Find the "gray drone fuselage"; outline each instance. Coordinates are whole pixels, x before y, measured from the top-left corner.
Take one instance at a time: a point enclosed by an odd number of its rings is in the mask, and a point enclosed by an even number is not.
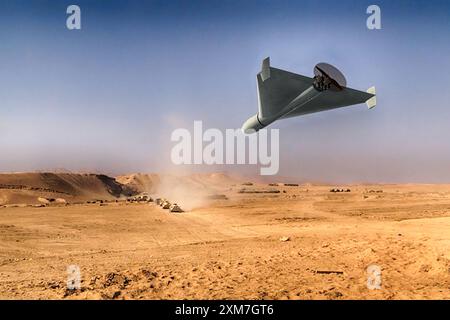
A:
[[[325,76],[317,75],[313,78],[311,78],[286,71],[270,67],[270,61],[268,57],[263,62],[261,71],[257,76],[258,100],[258,113],[251,117],[243,124],[242,129],[245,133],[251,133],[256,132],[279,119],[294,117],[312,113],[319,112],[366,102],[369,108],[373,108],[376,104],[375,88],[373,87],[366,92],[355,90],[341,85],[325,73]]]

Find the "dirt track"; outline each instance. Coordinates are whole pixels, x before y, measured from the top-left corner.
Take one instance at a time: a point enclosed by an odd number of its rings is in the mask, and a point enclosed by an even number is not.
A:
[[[238,194],[239,185],[228,191],[229,200],[212,201],[208,205],[180,214],[172,214],[153,204],[110,203],[106,205],[78,205],[38,208],[0,208],[0,298],[13,299],[82,299],[86,298],[151,299],[171,298],[230,299],[405,299],[423,298],[450,299],[450,186],[416,185],[392,186],[349,186],[351,193],[329,193],[329,187],[278,187],[280,194]],[[82,290],[71,291],[66,289],[67,265],[79,265],[82,278]],[[373,263],[382,268],[382,287],[378,290],[368,290],[366,268]],[[316,271],[339,271],[343,273],[320,274]],[[290,241],[280,241],[280,237],[290,237]],[[373,189],[383,193],[368,192]]]

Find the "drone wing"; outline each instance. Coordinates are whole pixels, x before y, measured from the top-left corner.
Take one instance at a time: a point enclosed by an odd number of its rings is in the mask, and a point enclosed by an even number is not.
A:
[[[307,114],[330,110],[362,103],[366,102],[369,108],[370,109],[376,106],[375,88],[373,87],[366,92],[344,87],[342,91],[332,91],[330,90],[324,91],[316,98],[297,109],[283,116],[282,118],[287,118],[299,116]]]
[[[262,70],[257,76],[258,100],[259,111],[258,113],[260,118],[269,118],[277,115],[281,110],[281,108],[287,105],[301,93],[310,87],[313,83],[313,79],[308,77],[271,67],[269,58],[266,58],[262,64]]]

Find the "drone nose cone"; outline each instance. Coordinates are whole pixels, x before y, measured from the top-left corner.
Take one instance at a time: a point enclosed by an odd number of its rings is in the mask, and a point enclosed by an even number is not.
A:
[[[248,134],[254,133],[265,127],[266,126],[262,125],[258,118],[258,115],[256,114],[250,118],[243,124],[242,129],[243,133]]]

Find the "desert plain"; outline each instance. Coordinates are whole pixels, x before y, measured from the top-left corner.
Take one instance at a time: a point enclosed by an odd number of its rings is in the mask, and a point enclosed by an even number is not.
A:
[[[93,174],[47,173],[0,174],[0,299],[450,299],[450,185],[402,184],[377,185],[365,184],[339,185],[272,183],[242,180],[223,174],[192,174],[181,177],[152,174],[135,174],[115,177]],[[131,197],[145,192],[153,198],[164,197],[179,204],[185,212],[175,213],[163,209],[153,201],[129,201]],[[380,270],[380,287],[368,287],[368,267],[376,265]],[[79,267],[80,287],[68,289],[69,266]]]

